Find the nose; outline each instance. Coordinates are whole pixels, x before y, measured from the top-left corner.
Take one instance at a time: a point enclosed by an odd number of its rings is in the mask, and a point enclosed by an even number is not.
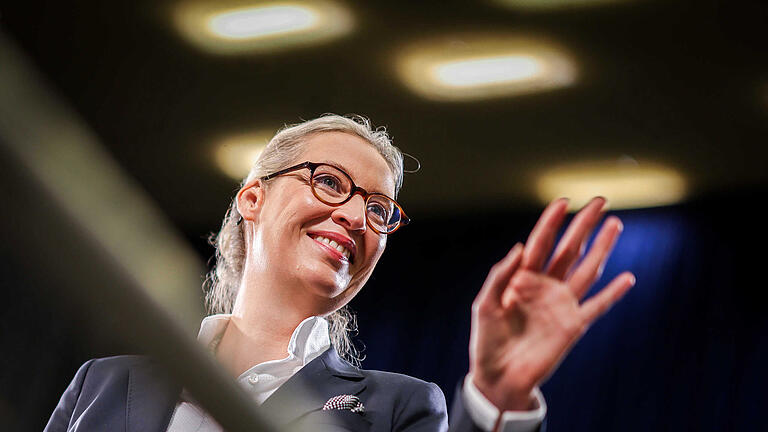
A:
[[[338,224],[346,228],[351,231],[356,231],[365,232],[366,228],[365,201],[363,197],[359,194],[355,194],[349,201],[338,207],[336,207],[332,214],[332,220]]]

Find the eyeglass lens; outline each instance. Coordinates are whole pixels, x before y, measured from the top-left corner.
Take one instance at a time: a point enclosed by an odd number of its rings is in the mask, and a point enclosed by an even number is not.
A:
[[[328,204],[338,204],[345,201],[352,193],[353,184],[350,178],[340,170],[330,165],[319,165],[313,173],[311,184],[314,192],[317,197]],[[401,212],[393,200],[381,195],[370,195],[366,202],[366,215],[368,222],[378,231],[386,233],[394,231],[400,222]]]

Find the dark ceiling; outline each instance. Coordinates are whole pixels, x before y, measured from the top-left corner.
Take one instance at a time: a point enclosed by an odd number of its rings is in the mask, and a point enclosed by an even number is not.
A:
[[[348,1],[358,24],[353,34],[327,44],[269,55],[224,57],[207,54],[184,42],[171,24],[172,1],[28,1],[0,5],[0,25],[25,51],[64,97],[96,132],[111,153],[183,231],[202,233],[217,227],[237,183],[217,171],[211,156],[211,143],[220,136],[312,118],[326,112],[363,114],[389,129],[399,147],[422,160],[423,170],[407,176],[401,200],[414,218],[442,211],[468,211],[479,206],[511,208],[536,204],[530,190],[530,177],[543,166],[572,160],[629,157],[662,162],[682,170],[700,195],[766,184],[765,166],[768,105],[768,6],[762,1],[626,1],[603,6],[542,13],[516,12],[489,2],[441,1]],[[574,86],[544,93],[486,101],[441,103],[423,100],[406,89],[394,74],[393,57],[404,43],[438,35],[460,38],[478,31],[542,35],[569,49],[579,65],[580,78]]]

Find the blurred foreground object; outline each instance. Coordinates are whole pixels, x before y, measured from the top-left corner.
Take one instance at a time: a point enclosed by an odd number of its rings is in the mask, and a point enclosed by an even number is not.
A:
[[[182,311],[173,318],[157,305],[158,300],[172,299],[171,291],[154,291],[158,288],[190,283],[199,267],[149,204],[120,175],[116,166],[100,151],[97,143],[64,104],[51,95],[21,54],[5,36],[0,34],[0,136],[0,207],[2,248],[45,296],[74,305],[86,323],[102,327],[137,350],[158,360],[171,379],[187,388],[198,402],[226,429],[232,431],[271,430],[258,415],[252,401],[179,323],[196,319],[184,302],[165,304],[170,309]],[[197,293],[197,280],[190,289]]]
[[[166,311],[191,332],[196,331],[203,314],[201,284],[205,269],[195,253],[132,179],[115,163],[86,125],[42,84],[38,75],[4,36],[0,41],[0,115],[0,133],[7,151],[13,154],[49,193],[65,213],[71,217],[117,261]]]

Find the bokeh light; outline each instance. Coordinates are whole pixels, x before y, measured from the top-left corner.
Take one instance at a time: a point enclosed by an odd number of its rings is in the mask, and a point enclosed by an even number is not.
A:
[[[576,81],[576,67],[570,55],[555,44],[544,39],[514,35],[498,35],[488,36],[476,35],[419,42],[401,49],[397,61],[397,71],[404,84],[412,91],[427,99],[439,101],[463,101],[512,96],[550,90],[571,85]]]

